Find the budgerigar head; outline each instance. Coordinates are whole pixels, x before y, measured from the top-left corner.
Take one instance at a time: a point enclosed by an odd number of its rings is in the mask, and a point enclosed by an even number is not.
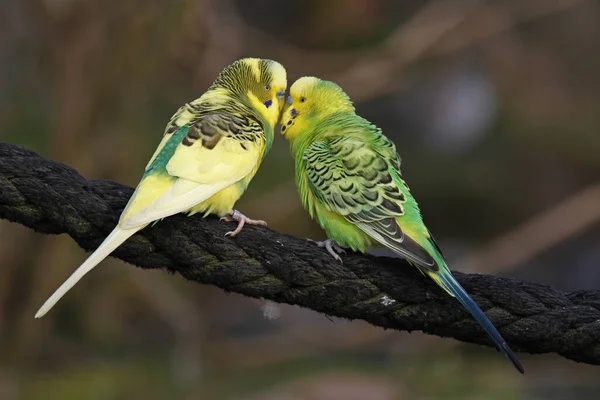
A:
[[[301,135],[309,133],[311,124],[329,115],[340,112],[354,112],[355,110],[349,97],[338,85],[332,82],[313,77],[302,77],[293,83],[290,89],[290,93],[286,101],[281,120],[281,133],[289,140],[293,140]]]
[[[209,89],[217,93],[221,91],[224,96],[231,96],[255,109],[274,127],[278,120],[280,112],[285,103],[285,91],[287,87],[286,71],[281,64],[273,60],[254,58],[244,58],[233,63],[223,70]]]

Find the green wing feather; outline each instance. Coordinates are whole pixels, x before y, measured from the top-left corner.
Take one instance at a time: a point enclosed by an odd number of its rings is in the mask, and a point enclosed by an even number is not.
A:
[[[396,252],[425,270],[436,271],[438,267],[436,261],[428,251],[409,233],[404,231],[401,225],[404,219],[408,224],[423,225],[416,204],[400,175],[400,160],[392,143],[376,128],[358,116],[352,116],[348,122],[341,120],[332,130],[332,135],[323,134],[320,139],[310,144],[303,153],[303,162],[306,173],[306,178],[311,194],[331,211],[339,214],[377,241]]]

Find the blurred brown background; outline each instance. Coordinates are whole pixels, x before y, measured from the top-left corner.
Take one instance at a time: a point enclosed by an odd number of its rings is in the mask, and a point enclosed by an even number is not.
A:
[[[208,0],[3,0],[0,5],[0,140],[20,144],[72,166],[91,179],[110,179],[135,186],[172,113],[182,104],[200,96],[224,66],[243,56],[272,58],[285,64],[290,83],[304,74],[337,81],[355,100],[359,113],[375,122],[394,140],[403,159],[403,171],[453,269],[515,276],[568,290],[600,288],[600,2],[589,0],[430,0],[426,1]],[[262,316],[260,302],[185,281],[179,276],[139,270],[110,258],[84,280],[45,318],[33,320],[34,311],[86,256],[67,236],[40,236],[20,226],[0,220],[0,399],[286,399],[532,399],[599,398],[598,368],[569,362],[555,355],[521,356],[528,374],[521,378],[504,358],[494,350],[423,335],[384,331],[361,322],[331,321],[321,314],[284,306],[280,318],[271,322]],[[302,210],[293,185],[293,166],[286,142],[279,137],[239,207],[248,216],[267,219],[271,228],[302,237],[323,238],[323,234]]]

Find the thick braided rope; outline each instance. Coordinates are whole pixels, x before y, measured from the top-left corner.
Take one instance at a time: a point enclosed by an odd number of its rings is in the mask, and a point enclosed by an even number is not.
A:
[[[301,239],[260,227],[248,226],[234,239],[222,236],[231,226],[221,223],[215,218],[188,217],[177,215],[135,235],[114,252],[113,256],[143,268],[158,268],[178,272],[187,279],[217,286],[225,290],[282,303],[295,304],[334,316],[364,320],[381,327],[407,331],[420,330],[429,334],[455,338],[461,341],[491,345],[485,334],[460,305],[412,267],[398,259],[349,254],[344,257],[344,264],[337,263],[321,249]],[[83,249],[94,250],[115,225],[133,190],[117,183],[102,180],[88,181],[68,166],[45,159],[31,151],[14,145],[0,143],[0,218],[16,222],[42,233],[68,233]],[[456,273],[457,278],[479,304],[514,349],[530,353],[554,352],[573,360],[600,365],[600,291],[582,291],[563,294],[547,286],[486,275]]]

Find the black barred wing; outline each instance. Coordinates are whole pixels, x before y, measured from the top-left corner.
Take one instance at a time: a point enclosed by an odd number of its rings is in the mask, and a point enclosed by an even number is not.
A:
[[[224,110],[203,110],[203,104],[188,103],[180,108],[172,117],[167,126],[162,140],[146,168],[147,171],[153,163],[163,164],[165,156],[169,159],[177,148],[192,148],[196,151],[200,149],[213,150],[224,139],[231,139],[235,145],[227,147],[235,153],[237,149],[246,150],[252,145],[264,148],[266,142],[264,129],[270,129],[265,127],[253,116],[249,114],[235,113]]]
[[[182,141],[183,146],[191,146],[199,140],[202,146],[208,149],[213,149],[219,142],[222,138],[232,138],[239,142],[240,147],[244,147],[247,142],[257,142],[264,139],[264,134],[262,125],[255,119],[249,116],[238,115],[227,113],[214,113],[203,116],[191,125],[186,135]]]
[[[234,114],[226,112],[215,112],[208,114],[202,115],[189,122],[188,128],[167,165],[167,170],[171,175],[199,182],[211,181],[210,173],[228,181],[235,178],[240,179],[240,172],[244,176],[257,168],[265,150],[266,141],[262,124],[251,116]]]
[[[437,269],[432,257],[416,242],[402,231],[398,218],[404,216],[406,201],[414,201],[407,193],[408,189],[402,182],[398,169],[400,161],[391,142],[382,136],[385,141],[384,146],[390,144],[392,152],[384,148],[383,154],[362,140],[346,136],[341,136],[334,139],[316,142],[310,145],[304,153],[303,160],[306,170],[308,183],[311,191],[316,198],[326,205],[329,210],[342,215],[380,243],[423,268],[433,270]]]

